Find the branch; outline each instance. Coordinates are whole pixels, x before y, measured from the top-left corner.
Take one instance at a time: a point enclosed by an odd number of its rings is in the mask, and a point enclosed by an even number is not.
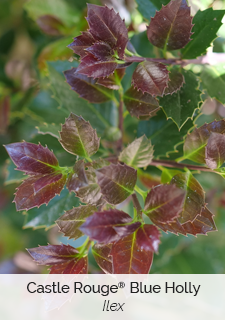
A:
[[[163,166],[173,168],[178,168],[182,169],[187,168],[191,170],[196,170],[210,172],[215,172],[209,168],[203,166],[197,165],[192,165],[180,163],[174,162],[176,161],[164,160],[154,160],[148,165],[153,166]]]

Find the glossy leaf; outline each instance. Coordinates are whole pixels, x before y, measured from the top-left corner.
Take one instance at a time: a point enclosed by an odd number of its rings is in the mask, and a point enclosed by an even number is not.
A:
[[[23,183],[18,187],[15,196],[14,201],[16,204],[16,210],[19,211],[24,210],[28,210],[32,208],[41,206],[43,204],[48,204],[49,201],[61,192],[66,182],[66,175],[62,175],[61,173],[54,173],[46,175],[36,175],[25,179]]]
[[[105,200],[109,203],[114,204],[118,204],[124,201],[126,198],[132,194],[137,178],[137,171],[130,167],[126,165],[122,165],[118,163],[119,164],[112,164],[97,171],[97,175],[98,183],[101,189],[102,194]]]
[[[200,76],[202,81],[202,85],[204,89],[206,89],[208,93],[211,98],[215,98],[221,102],[223,105],[225,102],[225,94],[224,90],[225,80],[225,64],[223,63],[217,63],[219,64],[209,66],[205,65]]]
[[[132,87],[126,91],[123,97],[124,97],[124,102],[126,106],[127,109],[131,115],[140,119],[146,120],[154,116],[160,108],[157,100],[149,94],[147,93],[143,93]]]
[[[88,13],[87,20],[90,28],[89,30],[92,34],[95,39],[103,41],[109,44],[112,48],[117,50],[119,58],[122,59],[124,54],[125,49],[128,41],[128,32],[124,22],[120,17],[113,9],[109,9],[107,6],[103,7],[91,4],[88,4]]]
[[[111,252],[113,263],[113,274],[148,274],[150,270],[153,259],[153,252],[142,250],[138,247],[136,240],[136,233],[123,238],[117,242],[113,244]]]
[[[132,219],[127,213],[114,209],[110,209],[112,210],[108,210],[100,212],[96,212],[91,216],[86,219],[86,221],[80,228],[81,231],[92,239],[93,239],[101,243],[105,243],[105,244],[114,242],[119,240],[119,239],[132,233],[140,226],[138,225],[132,226],[131,221],[132,223]]]
[[[64,25],[61,20],[56,17],[52,15],[43,15],[38,18],[37,21],[36,21],[40,29],[45,33],[52,36],[58,36],[63,34],[65,29]]]
[[[55,245],[41,246],[36,248],[28,249],[29,253],[36,262],[41,265],[51,266],[50,271],[51,274],[87,274],[87,257],[80,258],[76,257],[79,253],[75,248],[68,245],[60,244],[62,245]]]
[[[203,189],[199,183],[193,176],[190,171],[185,173],[181,173],[174,176],[170,183],[170,184],[174,185],[178,188],[179,188],[185,192],[185,199],[183,203],[183,209],[178,218],[179,222],[183,224],[184,223],[195,220],[196,216],[201,214],[202,207],[205,205],[205,194]]]
[[[107,88],[114,90],[119,90],[120,88],[120,82],[125,74],[125,68],[120,68],[122,69],[116,69],[115,72],[108,77],[104,78],[99,78],[96,83]]]
[[[113,94],[111,90],[104,88],[103,87],[98,85],[95,80],[87,76],[76,73],[77,68],[72,68],[72,69],[65,71],[64,74],[66,78],[67,82],[71,87],[71,89],[78,93],[80,97],[81,97],[93,103],[100,103],[113,99]]]
[[[171,1],[169,0],[136,0],[136,2],[138,6],[137,8],[139,12],[140,12],[145,19],[150,20],[150,17],[154,17],[155,14],[158,9],[159,11],[162,7],[162,5],[165,5],[169,3]]]
[[[57,219],[58,219],[68,210],[74,207],[78,207],[80,204],[79,200],[73,193],[69,193],[65,187],[60,194],[60,196],[56,196],[49,202],[48,206],[42,206],[39,208],[34,208],[26,212],[25,220],[23,228],[34,228],[32,229],[44,228],[48,229],[54,226]]]
[[[117,67],[117,63],[115,59],[113,57],[109,60],[100,61],[92,55],[91,54],[87,54],[81,61],[81,62],[77,69],[77,73],[79,73],[95,79],[96,78],[106,77],[110,75],[114,72]]]
[[[153,147],[150,140],[147,139],[145,135],[135,140],[130,144],[120,153],[119,157],[119,161],[125,163],[130,166],[135,167],[144,167],[148,166],[151,162],[153,158],[153,154],[154,152]]]
[[[62,125],[62,130],[60,133],[61,138],[60,142],[65,150],[73,154],[85,157],[89,157],[98,151],[99,147],[100,140],[97,136],[96,130],[91,127],[90,123],[86,121],[80,116],[80,117],[72,113],[71,113],[69,117],[66,121],[64,125]]]
[[[152,225],[144,224],[146,225],[142,225],[137,231],[136,236],[136,240],[138,247],[142,250],[156,252],[157,254],[160,241],[160,233],[156,227]]]
[[[222,134],[225,133],[225,123],[224,119],[219,121],[214,121],[208,124],[205,124],[199,128],[196,128],[189,134],[187,136],[184,143],[184,154],[185,158],[186,158],[199,163],[205,163],[205,148],[210,137],[211,133],[218,133]]]
[[[5,146],[6,149],[10,157],[14,163],[17,167],[17,169],[31,175],[44,174],[48,174],[56,172],[59,168],[58,160],[53,153],[46,147],[41,146],[40,144],[38,145],[32,143],[24,142],[19,143],[13,143]]]
[[[86,31],[84,32],[82,32],[82,34],[74,39],[74,40],[68,47],[73,50],[73,52],[80,56],[81,58],[85,57],[87,53],[86,52],[85,50],[92,45],[95,41],[95,40],[90,32]]]
[[[185,80],[183,74],[178,71],[179,70],[173,69],[171,71],[170,69],[169,78],[168,87],[166,88],[164,93],[165,95],[172,94],[178,91],[183,85]]]
[[[92,252],[95,259],[100,268],[107,274],[112,274],[113,272],[112,261],[112,257],[110,254],[112,248],[112,244],[105,244],[95,243],[93,247],[92,248]]]
[[[153,96],[162,96],[166,87],[168,86],[169,77],[168,72],[166,66],[160,63],[154,62],[145,61],[140,63],[139,64],[135,70],[132,77],[132,83],[134,87],[141,91],[143,93],[147,92],[148,93]]]
[[[205,149],[205,159],[206,163],[209,168],[214,169],[221,167],[225,160],[225,135],[218,133],[212,132],[209,138],[207,145]]]
[[[62,216],[56,222],[59,227],[60,231],[67,237],[69,237],[69,239],[76,239],[82,236],[83,234],[79,229],[80,226],[85,222],[87,218],[93,214],[97,209],[96,207],[91,205],[86,205],[88,206],[82,206],[76,207],[70,210],[66,211],[66,213]]]
[[[189,71],[182,71],[185,79],[185,83],[181,89],[177,92],[171,95],[167,95],[159,99],[159,103],[162,107],[167,117],[172,119],[180,129],[190,117],[192,120],[195,113],[195,110],[199,108],[202,102],[201,99],[201,91],[197,88],[199,88],[199,83],[198,79],[195,74]]]
[[[186,47],[181,50],[182,58],[187,59],[193,59],[206,53],[207,48],[209,47],[213,41],[217,36],[217,32],[222,24],[222,19],[225,13],[225,10],[213,10],[213,8],[209,8],[201,12],[200,9],[195,15],[193,19],[193,23],[194,25],[193,30],[192,41],[188,43]]]
[[[189,119],[179,131],[176,124],[171,120],[167,120],[163,111],[161,109],[156,116],[147,121],[140,121],[138,127],[138,136],[142,136],[144,134],[149,138],[154,146],[154,158],[158,158],[162,156],[167,156],[171,153],[178,152],[177,149],[178,146],[183,143],[184,138],[189,130],[194,126],[193,122]]]
[[[173,220],[179,216],[183,209],[183,205],[185,197],[185,192],[181,189],[173,185],[160,185],[151,189],[151,191],[149,192],[145,201],[145,206],[144,208],[145,212],[154,223],[155,220],[161,223],[167,223]]]
[[[152,18],[149,26],[147,30],[147,35],[150,42],[157,47],[168,51],[180,49],[184,47],[190,40],[192,26],[192,18],[190,15],[190,7],[187,6],[186,0],[176,0],[168,2],[170,3],[163,8],[158,12],[156,12],[155,18]]]
[[[99,41],[100,42],[96,42],[91,46],[86,49],[86,51],[92,55],[97,59],[100,61],[106,61],[111,60],[114,53],[114,52],[109,44],[105,42]]]

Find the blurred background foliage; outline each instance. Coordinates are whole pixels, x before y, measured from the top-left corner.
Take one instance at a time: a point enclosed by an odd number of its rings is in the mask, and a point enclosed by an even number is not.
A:
[[[66,189],[56,200],[52,200],[48,207],[43,206],[39,209],[33,209],[26,213],[16,212],[15,206],[12,202],[15,189],[24,177],[20,172],[14,170],[14,166],[9,160],[3,145],[24,140],[35,143],[39,142],[53,150],[59,160],[61,166],[73,164],[75,159],[63,150],[57,139],[61,125],[71,111],[82,116],[96,128],[103,141],[102,145],[108,147],[113,140],[117,127],[117,109],[112,102],[94,106],[78,97],[65,82],[62,71],[77,65],[76,58],[67,46],[83,30],[87,29],[86,14],[86,2],[75,0],[0,0],[0,7],[0,196],[0,273],[31,273],[46,272],[34,264],[24,249],[49,244],[56,244],[60,242],[75,244],[61,235],[52,223],[62,214],[68,195]],[[206,197],[209,207],[215,215],[218,232],[211,233],[207,236],[186,237],[163,233],[159,255],[155,256],[151,273],[225,273],[225,181],[219,176],[209,173],[197,173],[196,177],[206,191]],[[134,0],[89,0],[88,2],[113,6],[126,21],[131,40],[138,53],[154,58],[158,53],[148,41],[145,32],[146,24],[143,18],[137,10]],[[198,125],[225,117],[225,108],[220,102],[209,98],[204,93],[203,100],[202,114],[197,120]],[[147,189],[160,182],[160,173],[157,169],[150,167],[140,178],[139,183]],[[193,14],[199,9],[203,10],[211,6],[216,10],[225,8],[225,1],[193,0],[189,2]],[[132,141],[138,132],[138,121],[128,115],[125,121],[125,143]],[[215,40],[209,51],[225,53],[225,24],[219,31],[219,38]],[[128,68],[123,82],[125,89],[129,87],[134,66]],[[94,273],[100,271],[91,255],[90,260],[90,271]],[[193,72],[200,75],[201,65],[189,65]],[[126,202],[123,209],[132,214],[133,209],[131,203]],[[178,146],[178,152],[182,152],[182,146]],[[165,137],[158,137],[162,140],[167,139],[165,131]],[[104,156],[104,147],[100,151]],[[174,152],[169,157],[173,158]]]

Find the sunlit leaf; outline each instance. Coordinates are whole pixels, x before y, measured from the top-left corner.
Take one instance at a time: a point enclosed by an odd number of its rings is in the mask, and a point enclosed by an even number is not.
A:
[[[145,167],[149,165],[153,158],[153,154],[154,152],[153,147],[150,140],[147,139],[145,135],[135,140],[130,144],[120,153],[119,157],[119,161],[123,162],[130,166],[135,167]]]
[[[95,259],[100,268],[107,274],[111,274],[113,273],[112,266],[112,257],[110,254],[112,248],[112,244],[105,244],[95,243],[93,247],[92,248],[92,252]]]
[[[136,240],[136,233],[123,238],[117,242],[113,244],[111,252],[113,263],[113,274],[148,274],[150,270],[153,259],[153,252],[149,251],[141,250],[138,246]]]
[[[62,130],[60,133],[61,138],[60,142],[66,151],[73,154],[85,157],[89,157],[98,151],[100,140],[97,136],[96,130],[91,127],[90,123],[86,121],[80,116],[80,117],[72,113],[71,113],[69,117],[66,121],[64,125],[62,125]]]
[[[71,89],[78,93],[80,97],[81,97],[93,103],[100,103],[113,99],[113,94],[112,90],[110,90],[101,86],[96,83],[97,82],[96,80],[81,74],[77,73],[76,72],[77,68],[73,68],[64,72],[67,82],[71,87]]]
[[[140,63],[139,63],[133,74],[132,78],[132,82],[133,86],[144,93],[146,92],[153,96],[162,96],[166,87],[168,86],[169,76],[166,66],[160,63],[154,62],[145,61]]]
[[[126,106],[127,109],[131,115],[143,120],[145,119],[146,120],[154,116],[160,108],[157,100],[149,94],[147,93],[143,93],[132,87],[126,91],[124,95],[124,102]]]
[[[76,207],[70,210],[66,211],[66,213],[62,216],[56,222],[61,232],[70,239],[76,239],[82,236],[83,234],[79,229],[81,225],[85,222],[87,218],[93,214],[97,209],[96,207],[91,205],[86,205],[88,206],[82,206]]]
[[[137,178],[137,171],[130,167],[126,165],[122,165],[118,163],[119,164],[112,164],[97,171],[97,175],[98,183],[101,189],[104,199],[109,203],[114,204],[118,204],[124,201],[126,198],[132,194]]]
[[[41,246],[36,248],[28,249],[29,253],[35,261],[40,265],[44,265],[51,266],[50,271],[51,274],[87,274],[87,257],[78,257],[79,253],[76,249],[68,245],[60,244],[62,245],[55,245]]]
[[[141,250],[156,252],[157,254],[160,241],[160,233],[156,227],[152,225],[150,225],[144,224],[146,225],[142,225],[137,231],[136,236],[136,240],[137,244]]]
[[[187,6],[186,0],[175,0],[169,2],[169,4],[164,7],[158,12],[156,12],[155,18],[152,18],[149,26],[147,30],[148,39],[155,46],[165,50],[176,50],[184,47],[190,40],[192,26],[192,18],[190,15],[190,7]]]

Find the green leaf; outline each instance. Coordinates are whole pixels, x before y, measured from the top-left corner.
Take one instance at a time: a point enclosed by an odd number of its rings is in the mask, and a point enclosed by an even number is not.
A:
[[[42,228],[49,228],[55,225],[55,221],[66,211],[73,208],[74,207],[78,207],[79,205],[79,199],[75,197],[74,193],[69,193],[67,189],[65,189],[61,192],[60,196],[57,196],[50,201],[47,207],[46,206],[42,206],[39,208],[32,209],[27,212],[26,211],[26,216],[24,226],[24,228],[35,228],[33,229]]]
[[[181,50],[182,58],[187,59],[193,59],[201,55],[206,53],[207,48],[211,45],[212,41],[217,37],[217,32],[222,24],[222,19],[225,13],[225,10],[214,10],[210,8],[202,12],[199,10],[194,17],[193,20],[194,28],[193,26],[192,32],[194,33],[192,37],[192,41],[187,44],[186,47]]]
[[[211,98],[215,98],[224,104],[225,102],[225,89],[224,91],[225,83],[225,65],[224,63],[220,63],[212,66],[204,66],[203,70],[200,76],[202,83],[203,88],[207,90],[208,93]]]
[[[135,140],[123,150],[119,156],[119,161],[124,162],[128,165],[134,167],[145,167],[149,165],[152,160],[153,156],[153,147],[150,140],[147,139],[145,135],[144,135],[138,139]]]
[[[196,109],[200,108],[201,100],[201,92],[202,91],[198,90],[199,85],[198,78],[192,72],[188,71],[182,71],[185,79],[185,83],[181,89],[177,92],[171,95],[167,95],[160,98],[159,103],[162,107],[167,117],[172,119],[179,129],[181,129],[188,119],[193,119],[194,114]]]
[[[183,140],[189,130],[194,126],[192,121],[189,119],[181,129],[179,132],[176,124],[171,120],[167,120],[163,111],[161,109],[156,116],[147,121],[140,121],[138,127],[138,135],[139,137],[145,134],[151,141],[154,146],[154,157],[158,158],[164,156],[168,156],[168,154],[173,152],[177,152],[177,146],[183,143]]]
[[[160,10],[162,6],[167,4],[171,1],[169,0],[136,0],[136,2],[138,6],[137,8],[138,10],[143,16],[145,18],[149,21],[151,16],[152,18],[155,14],[156,10]]]
[[[24,4],[24,9],[29,12],[28,13],[31,18],[36,21],[38,17],[48,14],[50,14],[55,16],[59,18],[68,26],[72,26],[78,23],[79,19],[79,15],[77,10],[76,10],[65,1],[63,0],[30,0]]]
[[[163,184],[170,183],[170,182],[174,175],[175,176],[177,174],[181,173],[180,172],[179,170],[171,169],[164,168],[161,175],[161,181]]]
[[[103,117],[101,112],[105,107],[107,105],[108,111],[111,117],[111,106],[108,104],[101,104],[101,109],[97,104],[97,107],[83,99],[79,97],[77,93],[71,90],[69,86],[65,81],[63,75],[56,71],[52,64],[48,63],[49,79],[50,77],[51,87],[54,93],[54,98],[58,101],[61,108],[68,110],[68,114],[72,112],[83,117],[86,121],[90,121],[91,126],[95,128],[101,135],[105,129],[111,126],[111,122]]]

